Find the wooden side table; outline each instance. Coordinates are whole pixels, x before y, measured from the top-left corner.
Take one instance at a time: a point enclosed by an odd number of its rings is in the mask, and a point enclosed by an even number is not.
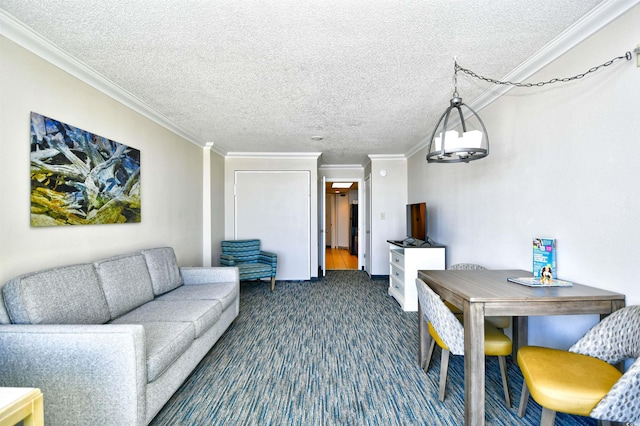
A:
[[[18,388],[0,387],[0,426],[13,426],[22,420],[24,426],[44,426],[43,403],[43,396],[39,388]]]

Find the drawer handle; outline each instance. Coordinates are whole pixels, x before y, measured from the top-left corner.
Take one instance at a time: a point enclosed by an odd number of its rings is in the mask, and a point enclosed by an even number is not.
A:
[[[397,272],[395,272],[395,275],[397,276],[401,275]]]

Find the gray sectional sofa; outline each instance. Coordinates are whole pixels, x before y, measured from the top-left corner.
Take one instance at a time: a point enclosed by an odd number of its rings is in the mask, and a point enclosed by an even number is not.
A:
[[[232,267],[204,268],[195,267],[179,268],[172,248],[162,247],[109,258],[90,263],[65,266],[24,274],[9,281],[0,290],[0,386],[41,388],[44,396],[44,413],[46,426],[65,425],[145,425],[149,423],[239,314],[239,269]]]

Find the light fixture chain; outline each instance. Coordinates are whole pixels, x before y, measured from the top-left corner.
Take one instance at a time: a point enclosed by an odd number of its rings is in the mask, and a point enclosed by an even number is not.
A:
[[[454,91],[452,97],[456,98],[459,96],[458,91],[458,87],[457,76],[458,78],[457,71],[462,68],[458,65],[458,64],[456,59],[454,57],[454,75],[453,79],[454,87]]]
[[[574,80],[580,79],[591,73],[595,72],[601,68],[609,66],[615,62],[622,59],[631,60],[631,52],[626,52],[625,55],[616,57],[600,65],[594,67],[583,73],[571,77],[559,78],[555,78],[545,81],[534,83],[526,83],[506,81],[502,81],[493,79],[479,75],[472,71],[462,67],[455,63],[456,75],[457,71],[461,71],[469,75],[469,76],[495,84],[500,85],[509,85],[517,87],[539,87],[550,84],[561,82],[568,82]]]

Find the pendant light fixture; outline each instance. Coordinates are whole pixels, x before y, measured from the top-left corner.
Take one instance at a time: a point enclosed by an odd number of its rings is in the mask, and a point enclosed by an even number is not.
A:
[[[475,111],[463,102],[458,92],[457,83],[457,73],[460,71],[472,77],[494,84],[528,88],[539,87],[550,84],[567,82],[580,79],[602,68],[607,67],[620,60],[632,60],[632,55],[630,50],[623,55],[616,57],[600,65],[591,68],[585,72],[574,76],[562,78],[556,78],[536,83],[525,83],[496,80],[479,75],[459,65],[454,58],[454,89],[450,104],[440,118],[431,136],[426,157],[427,162],[448,163],[465,162],[465,163],[485,157],[489,154],[489,138],[484,124]],[[640,47],[633,51],[639,56],[638,62],[640,63]]]
[[[440,118],[431,136],[426,161],[443,163],[466,162],[479,159],[489,155],[489,138],[483,122],[474,110],[464,103],[458,93],[457,86],[457,73],[460,69],[459,65],[454,60],[454,89],[450,104]]]

